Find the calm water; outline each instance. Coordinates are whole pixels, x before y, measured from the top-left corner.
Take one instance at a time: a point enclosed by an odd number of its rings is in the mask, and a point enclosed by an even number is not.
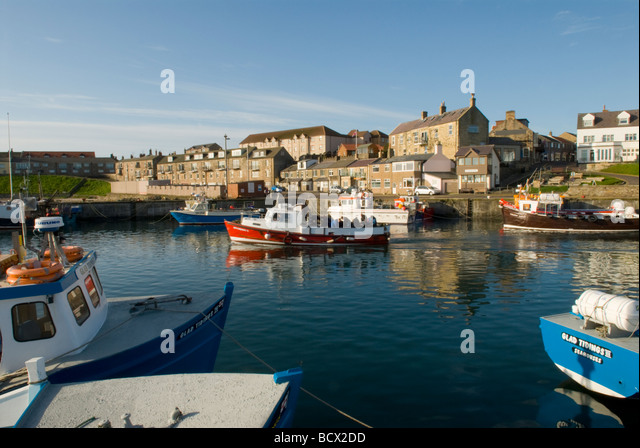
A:
[[[561,236],[503,232],[498,222],[439,221],[393,233],[390,247],[377,249],[349,248],[295,250],[271,249],[231,244],[224,228],[179,228],[175,222],[167,219],[158,222],[82,223],[66,230],[66,244],[96,249],[102,282],[110,296],[211,292],[215,296],[221,295],[224,281],[234,281],[235,291],[226,327],[227,333],[276,370],[302,365],[304,371],[303,387],[315,396],[302,393],[295,424],[301,427],[361,427],[354,419],[374,427],[550,427],[581,414],[586,426],[621,426],[611,413],[628,426],[638,424],[637,401],[633,406],[588,395],[557,370],[544,351],[538,325],[539,316],[569,311],[574,300],[588,287],[638,298],[639,284],[639,237]],[[215,371],[267,372],[271,371],[228,338],[224,338]],[[9,234],[0,234],[0,247],[7,247]],[[314,397],[318,397],[353,418],[346,417]],[[575,400],[589,400],[589,407],[576,407]],[[461,335],[464,329],[473,331],[473,340]],[[573,389],[574,400],[558,392]],[[462,346],[474,348],[473,353],[463,353]],[[605,409],[590,415],[588,409]]]

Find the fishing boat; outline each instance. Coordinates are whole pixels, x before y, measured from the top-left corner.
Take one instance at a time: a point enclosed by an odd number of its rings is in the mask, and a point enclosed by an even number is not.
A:
[[[194,199],[185,201],[185,207],[181,209],[171,210],[170,212],[173,218],[181,225],[223,225],[225,220],[233,221],[238,220],[242,217],[245,212],[253,213],[253,211],[249,211],[237,209],[217,209],[212,201],[208,200],[205,195],[195,195]]]
[[[570,313],[548,316],[540,318],[540,326],[545,350],[556,366],[573,380],[587,389],[600,394],[618,398],[638,398],[639,391],[638,322],[638,300],[594,290],[585,290],[576,301]]]
[[[401,198],[395,203],[393,208],[379,208],[374,207],[374,201],[372,192],[362,191],[355,191],[342,194],[337,197],[337,204],[329,206],[327,210],[328,214],[335,218],[340,218],[352,220],[360,218],[365,209],[368,215],[374,218],[377,223],[389,225],[393,224],[406,225],[415,221],[415,201],[413,201],[413,207],[409,206],[410,199],[405,203],[405,198]]]
[[[302,372],[300,368],[269,374],[253,374],[199,373],[147,376],[76,382],[53,382],[47,377],[43,358],[27,360],[26,368],[29,373],[29,384],[0,395],[0,427],[37,428],[261,428],[285,428],[291,426],[299,395]]]
[[[511,229],[558,232],[639,232],[639,215],[632,206],[627,206],[623,200],[617,199],[612,201],[609,208],[599,209],[570,209],[565,207],[564,198],[556,193],[543,193],[536,195],[523,192],[514,195],[513,203],[500,198],[499,205],[502,211],[503,229]]]
[[[243,217],[239,223],[225,221],[225,225],[231,241],[243,243],[295,246],[340,245],[384,245],[389,243],[389,227],[375,224],[371,218],[363,214],[367,211],[362,211],[364,219],[360,220],[356,218],[352,221],[347,218],[341,220],[328,216],[316,216],[303,204],[297,204],[293,205],[285,202],[277,202],[274,206],[268,209],[263,217]]]
[[[41,249],[36,251],[36,257],[29,258],[24,244],[1,257],[4,273],[0,275],[0,389],[25,381],[23,365],[29,358],[40,357],[45,359],[49,377],[60,381],[81,381],[141,375],[212,372],[233,290],[233,283],[226,283],[222,297],[174,295],[107,299],[96,269],[97,254],[77,246],[61,246],[55,233],[63,226],[63,217],[36,218],[34,233],[43,235]]]
[[[0,229],[9,230],[19,230],[23,224],[22,221],[29,227],[33,227],[33,220],[38,210],[38,202],[36,197],[30,197],[23,199],[14,199],[0,202]],[[21,216],[25,216],[24,220],[22,220]]]

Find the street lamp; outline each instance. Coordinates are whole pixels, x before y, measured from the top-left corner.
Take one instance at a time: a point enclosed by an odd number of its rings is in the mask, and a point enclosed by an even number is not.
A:
[[[225,199],[228,199],[228,172],[227,153],[227,140],[229,140],[229,138],[225,133],[224,137],[225,143]]]

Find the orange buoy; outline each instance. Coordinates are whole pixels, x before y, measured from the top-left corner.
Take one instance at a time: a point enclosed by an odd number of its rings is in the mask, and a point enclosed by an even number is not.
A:
[[[34,260],[29,261],[9,267],[6,271],[7,281],[10,285],[19,285],[44,283],[53,281],[63,276],[63,267],[60,262],[45,260],[40,261]]]
[[[63,246],[62,248],[64,253],[66,257],[69,262],[73,262],[81,259],[84,253],[83,247],[77,246]],[[49,258],[50,250],[46,248],[43,258]]]

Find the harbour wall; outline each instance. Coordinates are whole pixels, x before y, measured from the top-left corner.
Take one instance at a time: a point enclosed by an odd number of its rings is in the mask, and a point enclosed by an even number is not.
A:
[[[146,200],[144,196],[133,199],[110,201],[97,199],[82,201],[65,201],[64,208],[76,205],[81,207],[76,219],[85,221],[108,220],[159,220],[165,218],[170,219],[170,210],[184,207],[184,200],[178,199]],[[513,191],[505,191],[481,195],[477,194],[445,195],[431,196],[423,199],[428,206],[433,208],[435,217],[475,219],[501,219],[501,212],[499,206],[499,199],[513,199]],[[637,185],[626,185],[622,186],[589,186],[571,187],[563,195],[571,208],[608,207],[613,199],[622,199],[635,208],[639,209],[639,189]],[[219,201],[218,206],[223,207],[230,205],[241,209],[246,205],[251,205],[256,208],[265,207],[265,199],[252,198],[244,200]],[[376,199],[389,206],[393,205],[394,197],[381,197]]]

